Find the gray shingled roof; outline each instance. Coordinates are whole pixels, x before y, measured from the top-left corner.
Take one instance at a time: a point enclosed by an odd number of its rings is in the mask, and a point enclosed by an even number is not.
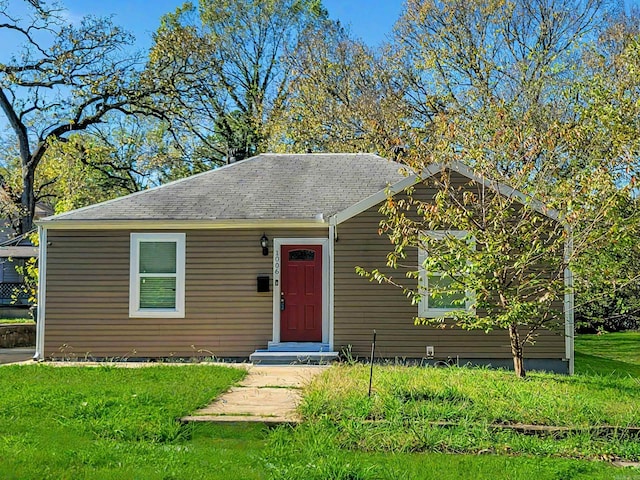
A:
[[[262,154],[246,160],[145,191],[48,218],[46,223],[62,220],[212,220],[284,219],[311,220],[322,214],[325,219],[405,178],[400,164],[372,154]]]

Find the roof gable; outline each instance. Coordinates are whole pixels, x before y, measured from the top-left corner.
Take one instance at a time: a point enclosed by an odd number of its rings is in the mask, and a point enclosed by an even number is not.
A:
[[[339,224],[361,213],[385,200],[388,196],[392,196],[417,183],[432,177],[438,173],[447,170],[454,171],[471,180],[481,184],[490,189],[508,198],[515,198],[519,203],[529,206],[535,211],[547,217],[561,222],[560,213],[556,210],[549,208],[540,201],[505,184],[488,179],[463,163],[458,161],[448,163],[435,163],[430,165],[423,170],[421,175],[411,174],[388,188],[368,197],[344,210],[336,214],[330,221],[334,224]]]

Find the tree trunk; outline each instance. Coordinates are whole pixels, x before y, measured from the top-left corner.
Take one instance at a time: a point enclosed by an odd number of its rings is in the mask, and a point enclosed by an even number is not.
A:
[[[523,355],[523,349],[520,341],[520,337],[516,323],[509,326],[509,333],[514,366],[514,370],[517,377],[521,378],[525,378],[526,374],[524,366]]]
[[[18,225],[18,230],[17,234],[23,234],[28,232],[32,229],[35,210],[34,178],[35,178],[34,171],[27,166],[23,166],[22,178],[23,180],[23,190],[20,203],[20,219]]]

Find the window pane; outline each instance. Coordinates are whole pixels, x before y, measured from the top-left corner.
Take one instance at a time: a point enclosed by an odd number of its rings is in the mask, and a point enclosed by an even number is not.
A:
[[[464,292],[447,293],[447,291],[453,283],[453,279],[448,276],[430,276],[428,279],[428,287],[429,291],[428,308],[457,309],[461,309],[465,307],[465,296]],[[437,294],[431,294],[435,289]]]
[[[289,252],[289,261],[313,261],[315,257],[315,253],[313,250],[304,249],[300,250],[293,250]]]
[[[139,308],[165,308],[170,309],[176,307],[176,277],[144,277],[140,279],[140,303]]]
[[[176,273],[176,242],[140,242],[139,246],[140,250],[139,273]]]

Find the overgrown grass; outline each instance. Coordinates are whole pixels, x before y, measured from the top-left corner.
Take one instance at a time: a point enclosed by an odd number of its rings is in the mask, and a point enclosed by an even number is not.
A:
[[[299,479],[314,480],[373,480],[383,479],[412,480],[416,479],[445,480],[496,480],[500,479],[519,480],[585,480],[640,479],[640,471],[633,469],[621,469],[603,462],[555,458],[544,455],[533,456],[452,454],[428,452],[415,453],[393,452],[365,452],[347,447],[328,422],[311,422],[294,429],[287,427],[279,428],[269,436],[269,444],[266,466],[270,478],[281,480],[295,480]]]
[[[168,366],[128,369],[107,366],[95,368],[56,367],[44,365],[7,366],[0,369],[0,479],[129,478],[159,479],[188,478],[261,478],[260,451],[264,442],[264,429],[255,426],[233,429],[222,427],[203,427],[182,425],[178,418],[206,404],[246,374],[243,370],[202,365]]]
[[[374,367],[374,392],[371,398],[367,396],[369,368],[363,365],[339,366],[318,377],[307,390],[301,410],[308,422],[293,435],[300,440],[318,430],[330,437],[336,448],[356,452],[408,454],[412,452],[483,453],[513,454],[571,458],[640,460],[640,440],[626,429],[640,426],[640,336],[637,332],[577,338],[576,376],[570,377],[531,371],[525,381],[518,379],[510,372],[480,368],[425,368],[388,365]],[[535,436],[500,427],[519,424],[566,427],[572,431]],[[604,434],[592,427],[613,427]]]
[[[623,427],[640,425],[640,382],[635,378],[580,376],[571,377],[533,372],[524,382],[509,372],[477,368],[452,368],[446,369],[392,366],[379,366],[374,369],[374,394],[367,398],[368,368],[362,365],[335,367],[318,378],[308,390],[301,408],[304,416],[310,423],[319,423],[332,431],[343,448],[374,452],[406,452],[421,451],[463,453],[493,452],[564,456],[578,458],[613,458],[640,459],[640,442],[620,431],[603,438],[587,431],[588,427],[608,425]],[[567,435],[563,438],[528,436],[495,425],[522,424],[574,427],[585,431]]]
[[[183,426],[176,419],[205,404],[244,375],[244,371],[210,366],[162,366],[134,369],[107,367],[55,367],[43,365],[1,367],[0,373],[0,475],[2,479],[216,479],[316,479],[321,480],[436,479],[573,479],[614,478],[623,472],[601,463],[559,459],[486,455],[474,456],[427,453],[377,453],[345,448],[341,438],[328,422],[317,421],[298,428],[283,427],[270,432],[262,426],[249,424],[220,425],[206,424]]]
[[[317,379],[307,395],[302,407],[305,418],[314,419],[328,417],[337,421],[348,419],[402,423],[417,420],[421,422],[443,422],[493,424],[525,424],[582,427],[598,425],[640,425],[640,382],[633,378],[620,379],[582,375],[572,377],[530,371],[526,380],[522,381],[509,372],[484,368],[430,368],[395,366],[382,366],[374,368],[374,393],[371,399],[366,396],[370,369],[363,365],[336,367]]]

